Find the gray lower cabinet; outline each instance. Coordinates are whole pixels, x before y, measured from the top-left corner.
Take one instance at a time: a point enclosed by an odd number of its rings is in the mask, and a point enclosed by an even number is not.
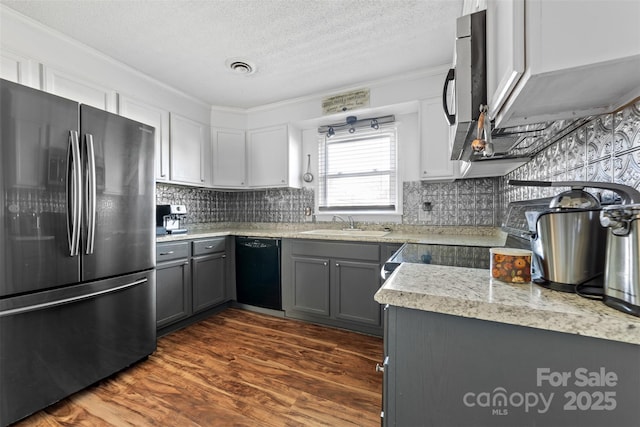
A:
[[[285,316],[382,336],[381,306],[372,298],[380,286],[380,248],[378,243],[362,243],[317,241],[284,239],[282,246],[282,277],[283,307]]]
[[[194,257],[192,262],[193,278],[193,312],[198,312],[216,305],[225,301],[226,296],[225,287],[226,254],[222,253],[217,254]]]
[[[227,249],[227,237],[220,237],[211,239],[189,240],[177,242],[158,243],[156,248],[157,258],[156,272],[157,284],[156,304],[157,312],[157,325],[158,329],[188,318],[193,315],[214,307],[229,300],[228,266]]]
[[[390,306],[385,311],[383,405],[383,426],[473,426],[477,427],[548,426],[610,426],[625,427],[637,426],[640,415],[638,396],[640,389],[640,346],[625,343],[456,316]]]
[[[157,245],[156,252],[156,311],[157,327],[160,328],[188,317],[191,313],[191,289],[190,246],[189,242],[178,242],[174,243],[162,243]]]
[[[334,273],[333,277],[335,282],[332,305],[335,310],[335,317],[346,321],[369,325],[379,328],[381,324],[381,316],[380,305],[372,298],[380,286],[380,269],[379,262],[370,262],[335,259],[333,267]]]
[[[283,261],[284,269],[290,270],[291,276],[291,282],[286,279],[287,274],[283,274],[283,282],[287,282],[286,286],[283,285],[283,292],[290,293],[289,298],[285,298],[284,308],[287,313],[295,312],[306,313],[317,316],[330,317],[330,299],[331,273],[330,264],[331,260],[328,258],[320,258],[297,255],[291,255],[289,259]]]

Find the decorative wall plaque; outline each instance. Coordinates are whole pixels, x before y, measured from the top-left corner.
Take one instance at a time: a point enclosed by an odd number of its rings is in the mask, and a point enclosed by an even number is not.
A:
[[[369,107],[370,99],[370,89],[360,89],[353,91],[327,97],[322,100],[323,115],[338,113],[360,108]]]

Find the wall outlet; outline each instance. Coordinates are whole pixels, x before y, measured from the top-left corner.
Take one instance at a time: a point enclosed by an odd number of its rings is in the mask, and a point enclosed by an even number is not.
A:
[[[432,213],[433,207],[431,203],[432,202],[423,202],[418,212],[418,217],[419,221],[427,222],[431,222],[433,217],[433,211]]]

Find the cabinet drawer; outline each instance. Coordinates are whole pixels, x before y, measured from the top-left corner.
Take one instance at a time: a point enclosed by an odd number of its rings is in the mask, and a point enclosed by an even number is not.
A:
[[[217,252],[221,252],[226,250],[226,237],[221,237],[219,238],[193,241],[193,255],[195,256],[208,254]]]
[[[310,241],[300,240],[294,240],[292,244],[292,254],[301,255],[322,257],[359,260],[379,262],[380,256],[379,244],[351,243]]]
[[[158,263],[166,261],[189,257],[189,242],[174,242],[172,243],[165,243],[157,244],[156,251],[156,262]]]

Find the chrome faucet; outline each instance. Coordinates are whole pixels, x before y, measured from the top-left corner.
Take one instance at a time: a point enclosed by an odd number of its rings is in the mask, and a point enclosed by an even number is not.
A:
[[[348,220],[346,220],[340,216],[338,215],[334,215],[332,221],[340,220],[341,221],[349,225],[349,229],[355,229],[355,222],[352,216],[347,216]]]

